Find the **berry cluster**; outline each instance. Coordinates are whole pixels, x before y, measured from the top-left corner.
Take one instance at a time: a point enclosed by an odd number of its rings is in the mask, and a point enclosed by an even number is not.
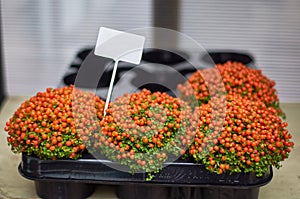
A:
[[[154,173],[158,172],[162,165],[169,158],[169,155],[177,156],[188,147],[186,145],[192,143],[193,138],[192,136],[193,132],[187,130],[191,125],[193,121],[191,120],[192,114],[192,110],[181,100],[170,96],[165,93],[158,92],[152,93],[148,90],[144,89],[140,93],[127,94],[117,98],[115,102],[110,104],[109,109],[107,109],[104,119],[99,122],[101,130],[93,135],[95,141],[93,154],[97,153],[102,154],[114,161],[118,161],[122,164],[129,166],[130,170],[134,172],[142,170],[150,173]],[[196,121],[192,124],[196,127]]]
[[[228,95],[226,106],[223,116],[224,120],[220,120],[216,123],[211,123],[206,121],[216,121],[222,114],[212,115],[212,103],[203,104],[195,109],[201,114],[194,142],[190,147],[189,153],[196,161],[205,165],[208,170],[216,172],[220,174],[227,170],[230,172],[251,172],[255,173],[259,176],[265,173],[271,164],[279,169],[279,162],[283,161],[287,157],[294,143],[290,141],[291,136],[285,128],[288,124],[282,121],[278,115],[276,109],[272,107],[267,107],[262,101],[253,101],[243,98],[238,95]]]
[[[226,171],[232,172],[252,172],[260,176],[268,170],[270,165],[280,168],[280,162],[287,158],[290,151],[294,143],[290,141],[291,137],[286,128],[287,124],[280,119],[285,117],[279,106],[279,101],[276,93],[274,81],[270,80],[262,74],[261,70],[247,67],[241,63],[228,61],[224,64],[218,64],[213,68],[199,70],[192,74],[186,83],[178,86],[183,99],[187,101],[199,115],[198,124],[194,141],[189,147],[187,156],[192,156],[196,162],[204,164],[208,170],[221,174]]]
[[[265,103],[267,107],[273,107],[277,109],[278,114],[284,118],[285,116],[279,106],[279,100],[276,91],[275,86],[275,82],[269,79],[264,75],[263,75],[261,70],[250,68],[238,62],[233,62],[229,61],[223,64],[218,64],[213,68],[199,70],[191,75],[187,82],[183,85],[178,85],[178,89],[179,89],[183,99],[187,99],[191,104],[191,97],[194,96],[197,100],[199,105],[203,103],[207,103],[211,97],[216,93],[223,93],[225,92],[230,95],[236,94],[253,101],[261,101]]]
[[[89,132],[94,129],[94,124],[92,120],[88,120],[88,115],[89,111],[97,112],[100,117],[103,111],[104,102],[93,94],[80,91],[72,86],[54,89],[47,89],[46,92],[40,92],[23,103],[15,112],[6,124],[5,130],[8,134],[7,141],[14,153],[25,152],[29,155],[34,155],[42,159],[49,159],[68,158],[77,159],[86,148],[82,139],[86,138],[82,135],[86,132]],[[94,110],[91,110],[90,105],[93,104]],[[76,116],[74,116],[74,107],[76,110]],[[82,108],[75,108],[79,106]]]

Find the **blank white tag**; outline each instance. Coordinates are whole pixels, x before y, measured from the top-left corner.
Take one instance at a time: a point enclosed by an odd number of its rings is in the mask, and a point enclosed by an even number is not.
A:
[[[112,75],[108,91],[105,105],[104,110],[104,116],[109,104],[112,91],[115,77],[118,64],[119,61],[122,61],[134,64],[139,64],[141,60],[143,50],[145,41],[145,37],[139,35],[128,33],[107,28],[101,27],[99,30],[98,36],[94,53],[95,55],[110,58],[115,61]]]
[[[94,54],[100,56],[110,58],[116,61],[122,61],[134,64],[139,64],[141,60],[145,39],[145,37],[139,35],[128,33],[107,28],[101,27],[99,30],[99,32],[95,49]]]

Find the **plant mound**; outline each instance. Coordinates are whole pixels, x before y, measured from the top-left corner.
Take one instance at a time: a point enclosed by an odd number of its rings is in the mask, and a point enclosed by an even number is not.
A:
[[[91,93],[81,91],[72,86],[54,89],[47,88],[46,92],[40,92],[23,103],[20,106],[6,124],[5,130],[8,134],[7,140],[9,145],[11,146],[11,150],[16,153],[23,152],[29,155],[34,155],[42,159],[49,159],[70,158],[75,159],[79,158],[86,147],[82,139],[85,132],[91,133],[92,130],[96,130],[92,120],[89,120],[89,112],[95,113],[101,119],[103,111],[104,103],[100,98]],[[74,108],[79,111],[75,111],[76,115],[74,118]],[[92,104],[94,109],[90,109]],[[81,108],[75,108],[76,106]]]
[[[288,123],[282,121],[277,114],[277,110],[272,107],[267,107],[262,101],[253,101],[243,98],[239,95],[227,95],[226,100],[227,100],[224,114],[212,115],[212,103],[211,101],[196,108],[199,112],[200,118],[198,121],[198,126],[193,144],[190,147],[189,154],[193,157],[195,161],[204,164],[207,169],[220,174],[226,171],[233,172],[252,172],[260,176],[268,171],[270,165],[280,168],[280,162],[287,158],[294,143],[290,141],[291,137],[286,128]],[[224,117],[223,121],[219,119],[218,122],[213,124],[207,121],[214,121],[215,117]]]
[[[162,168],[162,164],[170,158],[178,156],[186,150],[188,144],[192,143],[194,132],[191,127],[194,126],[196,129],[196,123],[192,119],[192,110],[186,103],[179,99],[170,96],[165,93],[158,92],[152,93],[148,90],[144,89],[138,93],[128,94],[117,98],[110,106],[104,119],[100,121],[101,130],[93,135],[94,139],[98,140],[94,145],[96,152],[103,154],[112,161],[117,161],[124,165],[129,166],[131,172],[143,171],[151,173],[156,173]]]
[[[198,102],[198,104],[193,104],[193,108],[204,103],[207,103],[211,97],[213,97],[216,93],[223,94],[225,93],[231,95],[239,95],[244,98],[253,101],[260,101],[264,103],[268,107],[272,107],[276,108],[278,114],[284,118],[286,117],[280,108],[279,101],[275,87],[275,82],[263,75],[261,70],[250,68],[241,63],[229,61],[223,64],[218,64],[213,68],[199,70],[192,74],[186,83],[182,85],[178,85],[178,88],[181,94],[183,99],[187,100],[187,102],[192,103],[194,97]]]

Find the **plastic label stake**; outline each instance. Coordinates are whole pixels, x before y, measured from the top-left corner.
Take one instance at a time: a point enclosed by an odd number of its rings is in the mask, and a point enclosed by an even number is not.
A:
[[[108,107],[110,100],[111,95],[113,88],[114,81],[119,61],[122,61],[134,64],[139,64],[141,60],[143,50],[145,41],[145,37],[138,35],[115,30],[103,27],[100,27],[95,48],[94,55],[110,58],[114,60],[114,64],[113,71],[106,99],[104,110],[104,115],[106,115],[106,111]]]

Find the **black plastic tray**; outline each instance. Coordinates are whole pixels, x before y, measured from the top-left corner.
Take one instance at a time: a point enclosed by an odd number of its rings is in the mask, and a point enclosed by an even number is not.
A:
[[[129,173],[116,170],[111,167],[109,167],[119,163],[110,162],[105,160],[97,160],[87,153],[80,160],[42,160],[22,154],[22,161],[19,167],[20,174],[26,178],[34,180],[37,194],[43,198],[79,199],[87,197],[93,193],[95,188],[96,184],[108,184],[112,186],[117,186],[117,196],[122,199],[148,199],[152,198],[161,199],[258,199],[259,188],[271,181],[273,174],[271,166],[267,173],[261,177],[257,177],[252,173],[224,174],[220,175],[207,171],[203,166],[188,162],[180,161],[166,164],[162,171],[156,175],[152,181],[146,181],[146,174],[140,173],[133,175]],[[172,53],[152,49],[143,54],[143,62],[153,62],[176,66],[187,64],[190,56],[179,57]],[[251,54],[245,52],[221,50],[208,51],[215,63],[223,63],[228,60],[239,61],[250,67],[255,67],[254,59]],[[78,69],[85,58],[92,50],[92,48],[81,49],[70,66],[71,73],[65,74],[63,84],[65,85],[74,84]],[[111,71],[106,71],[101,80],[98,84],[98,88],[104,88],[108,87],[107,75],[109,75]],[[185,76],[191,74],[195,69],[188,66],[178,69],[178,72]],[[164,91],[165,88],[160,87],[156,85],[147,85],[151,91]],[[133,67],[120,64],[118,72],[129,70]],[[83,87],[90,87],[90,77],[88,74],[86,80],[82,82]],[[206,57],[201,57],[202,61],[211,61]],[[117,73],[116,83],[119,77]],[[108,60],[101,60],[104,62]]]
[[[151,181],[146,181],[146,174],[142,173],[133,174],[116,170],[111,167],[118,163],[111,162],[106,160],[98,160],[86,153],[80,160],[43,160],[23,154],[21,163],[19,166],[19,171],[24,177],[35,181],[37,193],[40,197],[47,198],[84,198],[93,193],[94,184],[103,184],[118,185],[117,193],[120,198],[147,198],[153,198],[153,194],[159,194],[160,198],[205,198],[227,198],[234,198],[253,199],[258,198],[258,191],[260,187],[271,181],[273,175],[271,166],[268,172],[261,177],[257,177],[252,173],[247,173],[225,174],[219,175],[208,171],[201,165],[183,161],[168,163],[165,166]]]
[[[166,92],[170,95],[174,95],[177,85],[185,82],[187,77],[188,77],[197,70],[190,63],[195,62],[195,58],[201,63],[200,66],[204,68],[212,66],[212,60],[216,63],[224,63],[229,60],[241,62],[249,67],[256,68],[254,59],[251,53],[244,51],[222,50],[208,50],[208,53],[200,56],[196,55],[191,52],[179,52],[175,53],[159,49],[153,49],[149,48],[144,50],[142,57],[141,64],[157,63],[173,67],[174,70],[168,71],[168,73],[163,73],[159,70],[148,71],[141,68],[135,68],[135,65],[129,64],[125,62],[120,62],[116,74],[114,85],[118,83],[124,73],[130,71],[134,77],[122,82],[131,87],[135,87],[136,89],[145,88],[153,92],[157,91]],[[84,88],[96,88],[101,92],[96,94],[103,99],[105,99],[112,72],[112,66],[105,69],[105,65],[113,63],[111,59],[96,56],[92,54],[93,49],[91,46],[80,50],[76,55],[69,67],[69,71],[64,75],[60,86],[75,84],[76,79],[76,86]],[[80,73],[80,77],[78,80],[78,72],[83,62],[89,55],[89,72],[85,71]],[[97,82],[91,81],[95,78],[95,74],[99,74],[99,79]],[[123,95],[123,93],[119,93],[119,95]],[[123,91],[125,89],[119,89]]]

